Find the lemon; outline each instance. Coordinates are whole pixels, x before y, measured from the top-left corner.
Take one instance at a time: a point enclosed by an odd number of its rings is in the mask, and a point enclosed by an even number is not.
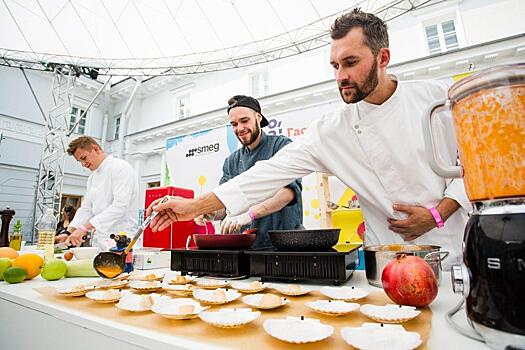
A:
[[[11,267],[4,271],[3,276],[6,282],[13,284],[14,283],[19,283],[25,280],[27,273],[23,268],[15,267]]]
[[[10,267],[12,263],[10,258],[0,258],[0,281],[4,280],[3,275],[4,272]]]
[[[67,264],[63,260],[57,259],[52,259],[47,261],[46,261],[43,267],[41,274],[43,278],[49,281],[57,280],[61,278],[66,274],[67,270]]]

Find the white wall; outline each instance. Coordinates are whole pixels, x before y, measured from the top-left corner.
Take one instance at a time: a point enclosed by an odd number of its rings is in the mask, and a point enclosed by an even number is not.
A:
[[[468,45],[474,45],[489,41],[500,39],[511,35],[525,32],[525,1],[515,0],[500,1],[480,0],[475,1],[471,0],[461,5],[462,17]]]
[[[45,122],[21,70],[17,68],[11,68],[0,66],[0,130],[5,138],[0,143],[0,208],[11,207],[16,211],[15,219],[22,219],[23,231],[26,238],[30,237],[32,228],[32,215],[39,162],[42,156],[45,132]],[[63,194],[83,195],[89,171],[82,168],[72,157],[65,155],[65,174],[63,188]],[[27,77],[47,118],[51,101],[52,73],[26,70]],[[88,117],[86,125],[86,134],[93,136],[99,140],[102,135],[103,106],[99,98],[88,113]],[[78,96],[73,100],[75,105],[85,108],[95,93],[95,89],[87,90],[77,88]],[[72,138],[79,136],[74,134]]]

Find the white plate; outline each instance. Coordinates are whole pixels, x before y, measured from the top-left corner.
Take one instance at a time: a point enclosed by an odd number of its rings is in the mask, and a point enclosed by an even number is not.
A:
[[[208,307],[203,307],[197,302],[192,299],[186,298],[177,298],[175,299],[164,299],[157,302],[152,306],[151,311],[152,311],[164,317],[172,319],[192,319],[197,317],[202,312],[208,309]],[[188,307],[192,308],[191,313],[183,310]]]
[[[192,296],[193,292],[196,288],[191,284],[177,285],[163,284],[162,287],[165,290],[169,293],[174,295],[181,296]]]
[[[195,280],[195,276],[191,276],[183,275],[185,276],[179,275],[166,275],[164,278],[164,283],[170,284],[173,285],[182,285],[191,283]]]
[[[156,281],[149,281],[133,280],[129,285],[129,287],[137,291],[142,292],[151,292],[156,291],[162,288],[162,284],[160,282]]]
[[[256,293],[264,290],[269,287],[269,284],[256,281],[248,283],[246,282],[234,282],[231,284],[232,288],[244,293]]]
[[[91,291],[85,294],[86,297],[96,302],[103,303],[111,303],[119,301],[123,295],[121,291],[118,291],[109,289],[107,290],[103,290]]]
[[[241,295],[238,291],[231,289],[224,289],[220,288],[215,290],[199,289],[193,291],[193,296],[200,301],[209,304],[225,304],[233,301],[239,298]],[[219,299],[219,297],[224,297],[224,299]]]
[[[199,318],[205,322],[220,328],[234,328],[242,326],[249,323],[253,321],[259,317],[261,313],[258,311],[253,311],[249,308],[224,308],[216,312],[206,311],[199,314]]]
[[[311,302],[306,302],[305,305],[311,309],[315,311],[326,315],[335,316],[339,316],[346,315],[358,309],[359,309],[360,305],[356,303],[350,303],[345,301],[339,300],[319,300]]]
[[[209,289],[224,288],[229,286],[231,282],[224,280],[203,279],[197,279],[196,282],[197,286],[201,287],[202,288]]]
[[[82,296],[86,294],[86,293],[95,289],[95,286],[91,284],[81,284],[70,287],[60,287],[56,289],[57,292],[62,295],[67,296]]]
[[[274,294],[269,293],[267,294],[254,294],[245,296],[241,299],[244,303],[252,307],[260,309],[273,309],[278,308],[290,302],[289,300],[283,297],[280,297]],[[265,303],[263,298],[269,294],[275,296],[271,298],[278,300],[278,302],[272,303]]]
[[[263,323],[263,327],[268,334],[280,340],[291,343],[300,344],[320,341],[327,338],[333,334],[334,330],[333,326],[322,324],[319,320],[315,319],[292,317],[287,317],[284,319],[268,319]]]
[[[400,323],[408,321],[418,316],[422,312],[417,310],[412,306],[405,306],[399,305],[389,304],[382,306],[367,304],[360,306],[360,311],[365,315],[380,323]]]
[[[345,327],[341,329],[341,334],[346,343],[358,349],[365,350],[411,350],[417,348],[422,342],[420,335],[415,332],[407,332],[401,325],[397,325],[374,323],[365,323],[360,327]]]
[[[320,293],[332,299],[339,300],[349,301],[353,301],[361,299],[365,297],[370,293],[360,288],[343,286],[344,287],[327,287],[329,286],[320,288]]]
[[[97,289],[118,289],[122,288],[126,286],[130,283],[130,281],[125,279],[124,280],[108,279],[103,279],[101,280],[96,282],[96,285],[95,285]]]
[[[142,312],[149,311],[154,304],[164,299],[171,299],[168,297],[153,293],[154,294],[141,294],[127,293],[122,295],[121,299],[119,301],[115,306],[119,309],[134,312]]]
[[[278,285],[273,285],[273,288],[277,290],[282,294],[290,296],[297,296],[304,295],[312,291],[308,288],[298,285],[290,284],[286,286]]]
[[[133,271],[129,274],[128,279],[134,281],[160,281],[164,278],[164,274],[160,273],[145,273],[143,272]]]

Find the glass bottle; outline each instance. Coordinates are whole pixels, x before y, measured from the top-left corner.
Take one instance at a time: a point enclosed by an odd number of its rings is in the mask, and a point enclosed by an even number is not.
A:
[[[22,230],[22,224],[19,218],[17,220],[13,227],[13,232],[10,238],[10,241],[9,246],[17,251],[20,251],[21,247],[22,237],[21,228]]]

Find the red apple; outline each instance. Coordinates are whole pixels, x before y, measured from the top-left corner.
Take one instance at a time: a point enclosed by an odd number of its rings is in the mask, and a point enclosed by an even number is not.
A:
[[[385,292],[391,300],[400,305],[409,305],[419,307],[423,307],[428,305],[436,298],[438,291],[438,286],[437,279],[430,265],[423,259],[417,256],[405,255],[400,255],[387,264],[382,273],[382,284]]]

